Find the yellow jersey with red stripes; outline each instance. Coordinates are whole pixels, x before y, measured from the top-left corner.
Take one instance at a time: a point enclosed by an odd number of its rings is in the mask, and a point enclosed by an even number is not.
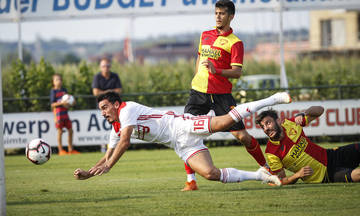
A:
[[[295,123],[295,118],[287,119],[282,123],[282,128],[285,133],[285,137],[280,141],[273,141],[269,138],[265,152],[270,167],[273,172],[279,172],[283,168],[295,173],[305,166],[310,166],[314,171],[313,175],[304,177],[302,180],[306,183],[319,183],[323,181],[327,168],[327,153],[325,149],[312,142],[304,133],[303,126],[308,124],[306,115],[303,124],[299,125]]]
[[[227,32],[221,34],[220,35],[216,29],[212,30],[203,32],[200,38],[199,49],[198,47],[199,63],[198,70],[192,81],[192,89],[203,93],[216,94],[222,94],[231,93],[232,89],[232,85],[228,78],[221,76],[221,70],[226,69],[230,69],[234,66],[242,66],[243,62],[244,49],[242,41],[238,37],[233,34],[233,30],[231,29]],[[213,74],[209,72],[207,67],[203,66],[201,63],[208,58],[213,64],[217,72]]]

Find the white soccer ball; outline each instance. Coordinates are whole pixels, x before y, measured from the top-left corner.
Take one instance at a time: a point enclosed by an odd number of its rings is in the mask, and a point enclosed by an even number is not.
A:
[[[37,165],[39,165],[43,164],[49,160],[51,155],[51,149],[50,145],[46,143],[43,139],[37,138],[38,139],[34,139],[29,143],[27,144],[25,154],[26,152],[26,157],[33,163]]]
[[[66,94],[62,96],[61,100],[62,102],[66,102],[70,105],[72,105],[70,106],[74,105],[75,101],[75,99],[72,95],[68,94]]]

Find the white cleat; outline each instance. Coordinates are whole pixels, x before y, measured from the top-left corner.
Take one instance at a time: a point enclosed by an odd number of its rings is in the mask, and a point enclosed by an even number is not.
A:
[[[287,104],[292,102],[290,94],[286,92],[278,92],[271,96],[275,100],[276,104]]]
[[[257,171],[259,175],[259,179],[263,181],[263,183],[270,183],[277,185],[275,186],[280,186],[282,185],[281,181],[278,176],[274,175],[271,174],[266,168],[262,167],[260,167]]]

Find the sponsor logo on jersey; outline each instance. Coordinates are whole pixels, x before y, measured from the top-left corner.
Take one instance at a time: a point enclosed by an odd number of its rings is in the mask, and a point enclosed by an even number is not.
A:
[[[297,131],[293,128],[291,128],[288,134],[290,135],[288,136],[293,136],[297,134]]]
[[[228,40],[226,39],[220,39],[220,45],[222,45],[222,46],[228,43]]]
[[[148,126],[138,125],[137,126],[137,138],[141,140],[144,140],[145,135],[148,133],[150,133],[150,128]]]
[[[201,51],[201,55],[202,57],[206,57],[217,60],[217,59],[221,57],[221,52],[220,50],[207,47],[203,47]]]
[[[303,137],[301,137],[297,145],[295,146],[294,147],[290,155],[291,157],[295,159],[299,158],[299,157],[304,151],[308,143],[306,139]]]

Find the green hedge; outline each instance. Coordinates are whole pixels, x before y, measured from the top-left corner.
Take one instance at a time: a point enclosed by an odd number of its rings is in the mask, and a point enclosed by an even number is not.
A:
[[[52,65],[42,59],[39,63],[26,65],[18,61],[3,69],[3,82],[4,112],[42,111],[50,110],[49,97],[52,76],[55,72],[63,75],[63,86],[68,89],[69,93],[75,95],[77,99],[77,105],[72,109],[92,109],[96,107],[95,100],[91,95],[91,85],[93,77],[99,70],[98,64],[83,62],[78,64]],[[186,62],[182,61],[177,63],[164,62],[154,65],[124,64],[113,63],[112,70],[117,73],[122,81],[124,94],[124,100],[131,100],[152,106],[163,106],[182,105],[186,103],[195,67],[195,61]],[[338,85],[360,84],[360,62],[358,58],[340,58],[312,60],[308,58],[286,63],[286,67],[289,85],[291,87],[315,86]],[[315,88],[305,91],[299,88],[290,91],[295,98],[312,100],[317,99],[334,99],[339,98],[339,88]],[[274,63],[245,62],[243,75],[262,74],[279,74],[279,65]],[[341,98],[359,98],[359,87],[341,89]],[[253,100],[267,96],[276,90],[269,91],[248,91],[245,100]],[[240,101],[243,96],[238,92],[234,91],[234,97]]]

